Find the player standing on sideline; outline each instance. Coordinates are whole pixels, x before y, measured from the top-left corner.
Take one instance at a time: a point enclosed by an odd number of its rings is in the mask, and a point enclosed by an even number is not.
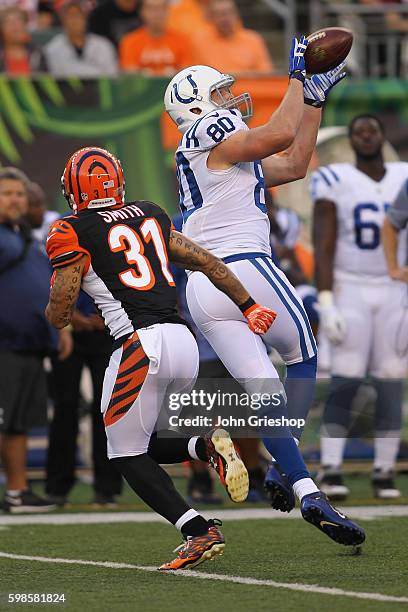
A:
[[[287,365],[286,396],[290,418],[305,419],[313,399],[316,370],[316,344],[302,303],[283,273],[273,264],[269,239],[269,223],[265,202],[265,188],[293,181],[305,176],[316,141],[321,115],[321,108],[331,88],[345,76],[343,62],[331,72],[306,79],[304,55],[308,40],[293,38],[289,61],[289,86],[281,105],[265,125],[250,130],[243,121],[252,115],[251,96],[247,93],[235,97],[230,89],[235,79],[207,66],[193,66],[177,74],[170,83],[165,94],[165,108],[183,135],[176,157],[181,209],[184,219],[183,232],[223,260],[257,297],[278,313],[277,322],[262,339],[248,334],[239,311],[200,274],[190,274],[187,286],[187,299],[192,318],[231,374],[250,392],[268,391],[271,395],[279,388],[283,403],[285,395],[277,373],[268,356],[267,346],[276,348]],[[273,507],[283,511],[291,511],[295,504],[295,494],[300,498],[302,516],[336,541],[346,544],[364,541],[363,531],[333,509],[311,479],[294,439],[290,437],[263,437],[264,444],[277,463],[268,470],[266,483]],[[301,429],[292,432],[296,438],[300,437]]]
[[[161,437],[155,433],[156,423],[166,394],[188,392],[192,389],[198,370],[198,349],[193,336],[176,311],[176,289],[167,258],[189,269],[199,270],[233,301],[245,316],[252,333],[265,333],[276,318],[274,312],[255,303],[240,282],[224,263],[181,234],[171,229],[170,219],[162,209],[151,202],[141,201],[125,204],[123,172],[119,161],[106,150],[97,147],[80,149],[68,161],[62,179],[63,193],[75,214],[57,221],[51,226],[47,242],[47,250],[54,272],[46,314],[55,327],[62,328],[69,324],[81,288],[93,298],[115,340],[111,359],[105,375],[101,406],[108,440],[108,455],[133,489],[149,506],[181,530],[185,540],[175,560],[164,565],[159,569],[182,569],[194,566],[223,552],[225,539],[214,521],[207,521],[188,505],[179,494],[160,463],[177,463],[192,459],[207,461],[216,469],[232,500],[243,501],[248,493],[248,474],[227,433],[219,428],[204,438]]]
[[[395,199],[402,182],[408,178],[408,164],[403,162],[383,163],[384,128],[378,118],[371,115],[359,115],[352,120],[349,127],[350,142],[356,156],[355,164],[345,163],[332,164],[318,169],[311,177],[311,194],[314,205],[314,220],[313,237],[316,265],[316,279],[320,309],[320,325],[331,343],[331,385],[323,417],[321,444],[321,487],[331,498],[344,499],[349,492],[342,479],[341,468],[348,430],[350,425],[352,402],[359,386],[367,375],[371,377],[377,394],[375,420],[374,468],[372,482],[375,496],[383,499],[399,497],[400,493],[394,483],[393,472],[399,448],[402,412],[403,384],[408,362],[407,355],[403,356],[398,352],[398,343],[403,341],[400,334],[408,332],[404,325],[406,313],[406,292],[403,284],[390,280],[380,238],[381,228],[389,205]],[[400,257],[404,257],[406,237],[401,242]]]

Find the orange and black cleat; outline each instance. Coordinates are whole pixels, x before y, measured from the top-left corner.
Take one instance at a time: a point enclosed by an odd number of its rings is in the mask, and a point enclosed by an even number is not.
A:
[[[222,533],[217,527],[222,525],[221,521],[216,519],[208,521],[211,525],[205,534],[198,536],[188,536],[184,543],[173,551],[178,552],[177,557],[171,562],[165,563],[158,568],[160,570],[174,570],[189,569],[194,567],[207,560],[212,560],[217,556],[223,554],[225,546],[225,539]]]
[[[249,479],[247,470],[236,449],[227,431],[222,429],[216,429],[209,432],[204,438],[206,443],[209,463],[217,472],[222,483],[232,501],[237,502],[242,502],[246,500],[249,488]]]

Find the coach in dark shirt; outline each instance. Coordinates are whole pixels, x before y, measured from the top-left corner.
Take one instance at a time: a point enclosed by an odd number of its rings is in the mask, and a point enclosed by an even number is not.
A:
[[[3,510],[11,512],[45,511],[54,507],[28,490],[26,472],[27,432],[31,427],[44,424],[46,417],[46,388],[43,357],[58,349],[58,337],[48,324],[44,313],[48,298],[51,273],[44,247],[32,238],[29,230],[20,225],[20,221],[27,212],[27,178],[15,168],[0,169],[0,454],[6,477],[6,491],[3,503]],[[60,337],[61,358],[67,356],[70,350],[70,334],[64,330]]]
[[[124,35],[140,27],[141,23],[139,16],[139,11],[138,0],[103,0],[105,1],[94,9],[89,18],[89,32],[107,37],[117,47],[119,42]]]

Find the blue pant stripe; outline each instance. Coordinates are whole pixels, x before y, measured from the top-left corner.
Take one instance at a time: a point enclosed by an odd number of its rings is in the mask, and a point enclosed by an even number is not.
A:
[[[267,266],[276,280],[282,287],[291,301],[298,309],[304,321],[306,328],[308,332],[309,340],[315,353],[317,351],[317,347],[313,333],[311,329],[310,323],[306,313],[304,310],[303,305],[299,305],[295,297],[292,293],[289,287],[285,285],[284,281],[282,279],[276,272],[273,268],[272,263],[268,259],[264,259]]]
[[[259,263],[257,260],[248,260],[262,275],[272,287],[290,314],[298,330],[301,349],[303,361],[309,358],[308,350],[307,349],[303,330],[300,322],[294,311],[284,296],[280,289],[271,277],[266,271]]]

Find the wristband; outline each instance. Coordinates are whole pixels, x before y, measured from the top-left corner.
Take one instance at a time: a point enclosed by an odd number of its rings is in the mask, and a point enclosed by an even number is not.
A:
[[[256,303],[250,296],[243,304],[239,305],[238,306],[242,313],[245,314],[246,311],[250,308],[256,304]]]
[[[323,290],[318,293],[318,302],[321,307],[329,307],[333,306],[333,292],[330,290]]]
[[[320,101],[304,98],[304,103],[313,107],[318,108],[322,108],[324,103]]]
[[[295,71],[289,75],[289,79],[296,79],[302,82],[303,83],[305,82],[306,76],[305,72],[301,70],[297,70]]]

